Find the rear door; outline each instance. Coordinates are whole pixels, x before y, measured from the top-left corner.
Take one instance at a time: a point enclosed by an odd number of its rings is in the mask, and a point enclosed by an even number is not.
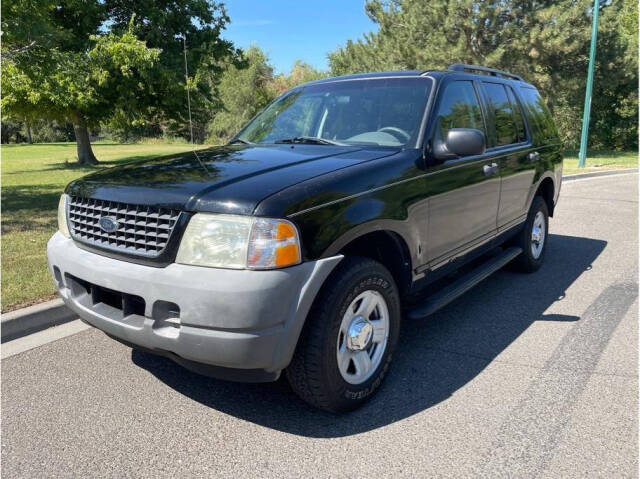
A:
[[[500,170],[501,183],[499,204],[497,218],[497,226],[501,230],[517,224],[525,218],[527,211],[527,202],[530,189],[534,181],[536,166],[536,160],[535,155],[531,155],[531,137],[523,117],[522,108],[517,99],[511,86],[507,83],[488,81],[482,81],[482,86],[487,104],[487,108],[490,119],[489,138],[490,152],[494,154]]]
[[[426,246],[430,266],[436,268],[442,263],[461,255],[474,246],[493,236],[496,231],[496,218],[499,200],[500,181],[497,167],[491,167],[491,160],[487,160],[486,155],[462,157],[439,162],[434,160],[429,169],[430,174],[425,178],[429,196],[429,219]],[[433,139],[437,134],[441,138],[446,138],[447,131],[452,128],[472,128],[487,132],[483,110],[477,88],[472,80],[457,80],[446,79],[441,87],[435,107]]]

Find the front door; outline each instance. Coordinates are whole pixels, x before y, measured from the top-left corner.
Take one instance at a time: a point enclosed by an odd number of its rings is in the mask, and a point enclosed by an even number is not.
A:
[[[426,186],[429,198],[429,216],[426,246],[430,266],[436,267],[442,262],[457,256],[494,235],[497,228],[496,221],[500,191],[499,165],[485,155],[455,158],[430,166],[429,173],[426,177]],[[484,132],[486,137],[486,123],[476,87],[471,80],[453,80],[442,86],[435,109],[436,135],[444,139],[450,128],[473,128]]]

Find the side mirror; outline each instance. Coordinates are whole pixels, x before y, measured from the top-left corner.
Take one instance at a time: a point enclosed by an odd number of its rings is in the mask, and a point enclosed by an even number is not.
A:
[[[486,143],[485,134],[481,131],[476,129],[460,128],[452,128],[447,132],[447,136],[444,142],[440,141],[435,145],[434,152],[437,159],[444,160],[459,157],[469,156],[483,154],[486,150]]]
[[[484,133],[476,129],[454,128],[448,131],[445,143],[447,150],[448,150],[458,156],[469,156],[483,154],[486,149],[486,142]]]

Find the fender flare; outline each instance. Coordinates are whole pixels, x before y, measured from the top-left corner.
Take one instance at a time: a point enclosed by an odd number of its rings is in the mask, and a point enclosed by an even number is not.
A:
[[[410,257],[406,258],[412,263],[417,256],[417,246],[418,242],[413,239],[417,237],[418,232],[411,229],[408,222],[388,219],[378,219],[355,226],[333,241],[325,250],[322,254],[321,258],[331,257],[337,255],[345,247],[350,243],[368,234],[380,232],[385,233],[391,233],[391,236],[394,240],[402,242],[401,246],[405,252]]]
[[[529,193],[527,201],[527,213],[531,207],[533,200],[540,188],[542,184],[546,179],[550,179],[553,185],[553,196],[552,200],[555,206],[559,191],[558,184],[557,180],[553,172],[547,170],[543,172],[543,173],[532,186]],[[553,211],[550,211],[550,216],[552,215]]]

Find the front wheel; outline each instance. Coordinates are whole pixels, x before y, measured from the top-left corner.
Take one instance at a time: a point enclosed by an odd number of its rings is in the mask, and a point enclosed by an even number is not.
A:
[[[514,238],[514,244],[522,248],[523,252],[514,261],[514,266],[519,270],[526,273],[531,273],[537,271],[542,264],[546,251],[548,240],[548,208],[545,200],[541,196],[536,196],[533,201],[526,221],[522,231]]]
[[[400,317],[400,305],[398,292],[392,276],[384,266],[368,258],[347,257],[340,263],[319,294],[310,313],[292,362],[287,369],[287,377],[294,391],[303,399],[314,406],[332,412],[342,412],[358,408],[377,390],[386,374],[399,333]]]

